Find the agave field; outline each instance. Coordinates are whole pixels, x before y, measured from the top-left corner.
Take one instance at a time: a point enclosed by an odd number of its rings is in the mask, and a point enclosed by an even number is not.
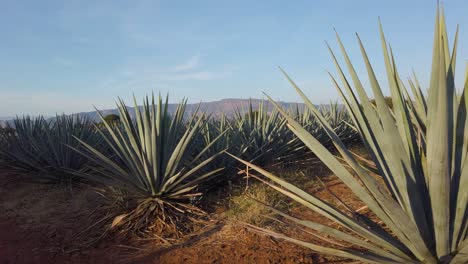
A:
[[[302,142],[286,126],[286,119],[276,110],[268,112],[266,105],[262,104],[255,110],[250,103],[244,110],[238,109],[234,118],[215,118],[199,111],[189,116],[185,114],[186,100],[181,101],[174,113],[169,113],[167,108],[169,97],[154,96],[144,98],[142,107],[135,101],[136,111],[133,118],[125,102],[118,100],[119,122],[101,115],[101,122],[93,122],[89,119],[76,116],[59,116],[50,120],[40,117],[33,118],[27,117],[15,119],[13,125],[2,130],[1,157],[6,170],[29,176],[34,181],[46,183],[69,184],[84,182],[98,184],[108,187],[113,196],[132,204],[126,214],[115,215],[111,227],[125,233],[147,233],[149,225],[160,234],[179,236],[188,231],[185,226],[193,218],[201,217],[205,214],[193,203],[210,189],[227,182],[239,164],[224,152],[234,153],[241,158],[264,165],[285,164],[310,156]],[[348,142],[357,140],[357,131],[349,125],[351,121],[344,108],[332,103],[328,110],[322,110]],[[308,126],[314,135],[323,138],[324,131],[318,127],[314,116],[307,111],[300,111],[298,107],[293,113],[299,121]],[[152,223],[160,223],[157,228]]]
[[[255,108],[252,103],[237,108],[233,116],[200,112],[186,114],[187,100],[182,100],[175,111],[168,111],[169,97],[150,96],[134,101],[131,108],[120,98],[117,103],[119,114],[111,117],[100,114],[100,122],[76,115],[47,118],[18,117],[8,126],[0,129],[0,166],[9,176],[39,184],[79,188],[98,189],[111,203],[106,208],[105,216],[100,218],[102,237],[115,236],[152,239],[169,244],[192,235],[198,224],[207,224],[213,214],[202,205],[231,195],[232,185],[244,183],[245,176],[268,189],[267,194],[277,193],[280,203],[270,204],[266,201],[253,201],[269,212],[267,216],[275,225],[261,225],[240,221],[249,231],[276,238],[279,243],[291,243],[316,252],[340,258],[369,263],[468,263],[468,114],[468,81],[460,88],[455,88],[455,74],[458,28],[453,43],[449,45],[443,10],[438,9],[435,22],[432,62],[429,87],[422,87],[416,76],[405,82],[398,71],[396,60],[380,25],[380,38],[390,95],[385,96],[359,36],[357,40],[367,72],[372,95],[368,94],[340,38],[336,35],[344,66],[329,45],[329,52],[339,74],[330,77],[341,97],[341,103],[316,106],[281,68],[283,74],[305,103],[286,110],[270,98]],[[311,192],[308,184],[290,178],[291,171],[318,170],[317,159],[341,182],[358,203],[351,204],[338,193],[330,192],[333,202]],[[357,153],[351,148],[357,144],[366,150],[364,154]],[[324,183],[315,181],[308,179],[316,186]]]

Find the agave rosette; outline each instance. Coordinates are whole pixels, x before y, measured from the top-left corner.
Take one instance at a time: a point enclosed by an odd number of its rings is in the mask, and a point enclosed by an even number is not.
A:
[[[128,108],[121,99],[118,104],[121,125],[117,128],[113,127],[100,115],[106,129],[98,129],[104,138],[108,147],[112,150],[110,155],[106,155],[84,141],[81,141],[86,150],[81,152],[93,161],[92,169],[98,174],[88,176],[98,181],[126,190],[144,197],[158,197],[164,199],[182,199],[192,197],[198,184],[219,173],[224,168],[218,168],[208,171],[203,169],[223,152],[219,151],[206,156],[210,149],[223,134],[221,133],[207,141],[203,138],[203,128],[207,121],[203,114],[195,114],[188,120],[184,117],[186,100],[180,103],[174,113],[170,114],[168,110],[168,96],[164,103],[159,95],[156,103],[153,95],[150,104],[148,96],[144,101],[142,109],[135,103],[135,118],[133,119]]]

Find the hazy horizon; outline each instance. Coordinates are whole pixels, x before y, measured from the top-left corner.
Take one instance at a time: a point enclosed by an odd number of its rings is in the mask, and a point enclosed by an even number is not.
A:
[[[254,108],[259,107],[260,103],[264,102],[268,105],[268,109],[273,109],[274,107],[267,99],[253,98],[225,98],[220,100],[204,102],[196,102],[192,103],[188,102],[186,106],[187,112],[189,114],[196,109],[209,114],[225,114],[228,116],[233,116],[237,108],[243,111],[247,110],[249,102],[252,100],[252,104]],[[27,116],[32,117],[38,117],[40,116],[48,119],[53,118],[58,115],[66,114],[67,115],[75,115],[75,114],[87,116],[99,120],[99,118],[96,109],[93,108],[85,111],[65,113],[55,113],[51,115],[38,115],[30,114],[11,116],[0,116],[0,126],[3,121],[11,121],[19,117]],[[118,114],[118,107],[116,104],[114,107],[103,109],[97,109],[102,115],[114,114]],[[302,106],[304,105],[301,101],[295,102],[275,101],[286,108],[293,107],[297,104]],[[174,106],[180,103],[180,102],[169,102],[169,111],[175,110]],[[133,101],[131,102],[126,102],[129,109],[133,114],[134,103]],[[143,107],[141,101],[137,101],[139,108]],[[330,102],[326,104],[321,104],[326,106],[336,102]]]
[[[131,104],[132,93],[139,98],[152,92],[169,93],[172,102],[177,102],[183,97],[187,97],[191,103],[216,101],[227,98],[264,98],[262,91],[276,99],[287,102],[300,102],[299,98],[277,68],[283,67],[315,103],[322,104],[339,98],[326,72],[336,73],[324,41],[328,41],[339,56],[333,28],[338,31],[363,81],[367,85],[366,74],[354,33],[359,32],[378,77],[385,78],[378,28],[378,17],[381,18],[387,39],[392,46],[402,79],[407,79],[413,68],[426,89],[430,69],[436,1],[419,0],[411,1],[350,1],[336,0],[316,2],[308,1],[287,2],[279,1],[113,1],[109,0],[89,1],[19,1],[7,0],[2,2],[0,13],[0,32],[3,38],[0,47],[0,117],[28,114],[52,116],[56,113],[71,113],[93,111],[93,104],[99,109],[114,109],[116,97],[121,97]],[[464,77],[465,63],[468,58],[468,32],[467,1],[454,0],[444,2],[451,45],[456,25],[460,24],[458,51],[457,84],[459,89]],[[384,79],[381,84],[386,91]]]

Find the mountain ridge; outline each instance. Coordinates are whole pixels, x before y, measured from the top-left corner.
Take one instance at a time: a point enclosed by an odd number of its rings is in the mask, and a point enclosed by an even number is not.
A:
[[[199,111],[214,115],[215,116],[220,116],[223,112],[227,117],[232,117],[236,113],[237,109],[243,110],[244,108],[246,111],[251,101],[253,109],[257,109],[262,102],[267,105],[268,112],[270,111],[275,107],[268,100],[251,98],[252,99],[232,98],[226,98],[214,101],[195,103],[186,103],[186,114],[189,115],[193,113],[198,109]],[[100,119],[97,111],[88,111],[84,112],[80,112],[68,114],[66,115],[81,116],[86,116],[95,121],[99,121]],[[279,101],[275,102],[285,109],[299,106],[300,108],[305,107],[303,103]],[[110,109],[97,109],[104,116],[111,114],[119,114],[117,107]],[[168,112],[173,113],[176,108],[180,103],[168,103]],[[0,120],[0,125],[12,124],[13,117],[10,119]],[[131,104],[127,104],[131,116],[133,117],[135,112],[134,108]],[[56,117],[46,116],[47,119],[53,119]]]
[[[243,108],[247,110],[249,103],[252,103],[252,107],[255,109],[259,107],[262,102],[267,105],[266,106],[269,112],[275,107],[269,101],[261,99],[252,99],[230,98],[226,98],[220,100],[207,102],[193,103],[186,103],[186,114],[190,115],[191,114],[198,110],[216,116],[220,116],[223,112],[227,117],[232,117],[238,109],[242,110]],[[97,111],[90,111],[88,112],[81,112],[72,114],[72,115],[87,116],[96,121],[100,119]],[[277,101],[277,103],[284,108],[287,108],[299,106],[300,108],[304,107],[304,103]],[[118,108],[98,110],[104,116],[111,114],[118,114]],[[168,110],[171,114],[174,112],[179,103],[168,103]],[[132,117],[135,111],[133,106],[127,105],[127,106]]]

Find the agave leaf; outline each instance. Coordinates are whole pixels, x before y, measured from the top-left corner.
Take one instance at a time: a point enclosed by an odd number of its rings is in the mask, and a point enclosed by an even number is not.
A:
[[[274,232],[270,230],[258,227],[249,224],[245,224],[253,229],[270,236],[290,242],[302,246],[309,248],[317,252],[321,252],[325,254],[332,255],[340,257],[354,259],[354,260],[363,261],[367,263],[395,263],[391,259],[387,259],[374,254],[366,253],[348,249],[344,250],[337,249],[323,246],[307,242],[297,239],[292,238],[288,236]]]
[[[323,233],[336,239],[344,241],[371,251],[372,252],[386,257],[386,258],[401,262],[411,262],[411,259],[406,258],[402,258],[382,249],[379,247],[355,237],[348,234],[322,224],[311,221],[301,219],[291,216],[280,211],[268,205],[264,204],[267,208],[276,214],[295,223],[303,226],[317,231]]]

